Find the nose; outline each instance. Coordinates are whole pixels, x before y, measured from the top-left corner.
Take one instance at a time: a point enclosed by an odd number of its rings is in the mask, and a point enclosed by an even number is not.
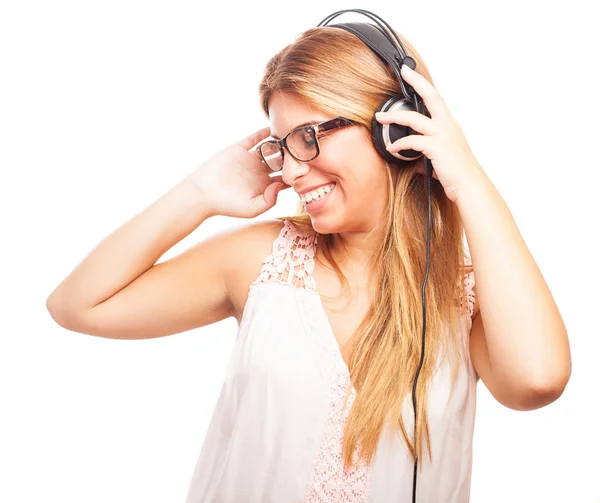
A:
[[[293,186],[295,181],[298,177],[303,176],[310,171],[309,163],[297,161],[296,159],[287,152],[285,156],[284,155],[282,170],[282,179],[288,186]]]

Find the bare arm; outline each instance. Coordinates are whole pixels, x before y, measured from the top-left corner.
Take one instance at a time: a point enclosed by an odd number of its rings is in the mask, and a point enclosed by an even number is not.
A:
[[[158,259],[175,244],[188,235],[214,213],[203,201],[202,193],[190,178],[186,177],[156,201],[105,238],[56,288],[47,299],[47,308],[54,319],[62,326],[75,331],[112,338],[144,338],[168,335],[223,319],[232,313],[227,288],[227,281],[219,258],[223,253],[227,237],[216,237],[203,242],[179,256],[157,265]]]
[[[47,300],[46,305],[55,322],[70,330],[108,338],[131,339],[160,337],[188,330],[219,321],[236,313],[229,285],[235,282],[240,250],[265,232],[263,224],[252,225],[248,228],[213,236],[172,259],[156,264],[162,255],[211,216],[220,215],[241,218],[254,218],[276,204],[277,193],[284,184],[281,176],[273,176],[256,152],[255,146],[269,134],[269,127],[264,127],[213,155],[197,169],[148,207],[108,236],[60,283]]]

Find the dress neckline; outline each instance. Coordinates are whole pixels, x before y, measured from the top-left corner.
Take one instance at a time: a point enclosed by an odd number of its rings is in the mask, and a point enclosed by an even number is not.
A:
[[[322,314],[325,321],[326,329],[328,336],[337,349],[336,353],[338,358],[343,364],[349,376],[349,369],[348,365],[343,357],[342,350],[340,347],[332,325],[329,319],[328,315],[318,291],[315,291],[316,295],[316,299]]]
[[[350,374],[349,368],[344,358],[333,327],[316,285],[316,281],[313,275],[318,239],[317,231],[309,232],[301,230],[292,222],[286,219],[279,233],[272,246],[272,253],[266,257],[258,277],[250,286],[266,283],[275,282],[294,289],[308,292],[317,304],[316,308],[311,300],[312,307],[306,306],[307,310],[317,309],[313,313],[315,320],[310,314],[302,313],[305,318],[311,318],[308,322],[311,326],[315,321],[320,325],[316,327],[317,337],[321,338],[319,345],[327,347],[332,346],[327,352],[339,362],[341,371],[348,378]],[[317,319],[322,316],[321,320]]]
[[[313,273],[316,262],[315,258],[317,253],[318,233],[313,232],[310,240],[304,249],[307,254],[307,258],[304,266],[307,276],[305,279],[304,284],[301,288],[310,291],[314,294],[319,309],[323,317],[326,335],[329,339],[329,342],[335,346],[336,350],[336,358],[342,363],[347,375],[350,375],[349,367],[344,358],[334,330],[325,307],[322,301],[321,296],[317,288],[317,283]],[[301,235],[292,223],[286,220],[286,225],[291,230],[292,236]]]

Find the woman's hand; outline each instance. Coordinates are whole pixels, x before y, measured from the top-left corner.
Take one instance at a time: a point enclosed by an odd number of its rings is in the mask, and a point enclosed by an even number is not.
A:
[[[265,127],[234,143],[228,147],[214,154],[200,165],[189,177],[202,193],[205,203],[210,210],[211,214],[241,218],[253,218],[265,212],[276,204],[278,192],[290,187],[283,182],[281,174],[270,177],[273,172],[265,165],[256,149],[257,144],[270,135],[269,127]]]
[[[421,152],[432,161],[433,177],[440,181],[448,198],[456,203],[463,189],[484,172],[471,150],[460,126],[453,117],[439,93],[427,79],[404,64],[401,69],[402,76],[422,99],[432,118],[415,111],[390,111],[376,114],[377,121],[383,124],[395,123],[407,126],[422,134],[411,135],[398,139],[387,149],[391,152],[410,149]],[[424,157],[418,171],[424,174]]]

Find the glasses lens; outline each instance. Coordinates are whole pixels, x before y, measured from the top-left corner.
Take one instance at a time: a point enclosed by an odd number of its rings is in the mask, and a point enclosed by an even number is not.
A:
[[[259,146],[262,155],[269,168],[273,171],[278,171],[282,169],[282,159],[281,152],[278,145],[276,143],[267,141]]]
[[[300,161],[311,161],[317,154],[317,147],[313,129],[310,127],[304,127],[294,130],[287,138],[287,146],[291,153]]]

